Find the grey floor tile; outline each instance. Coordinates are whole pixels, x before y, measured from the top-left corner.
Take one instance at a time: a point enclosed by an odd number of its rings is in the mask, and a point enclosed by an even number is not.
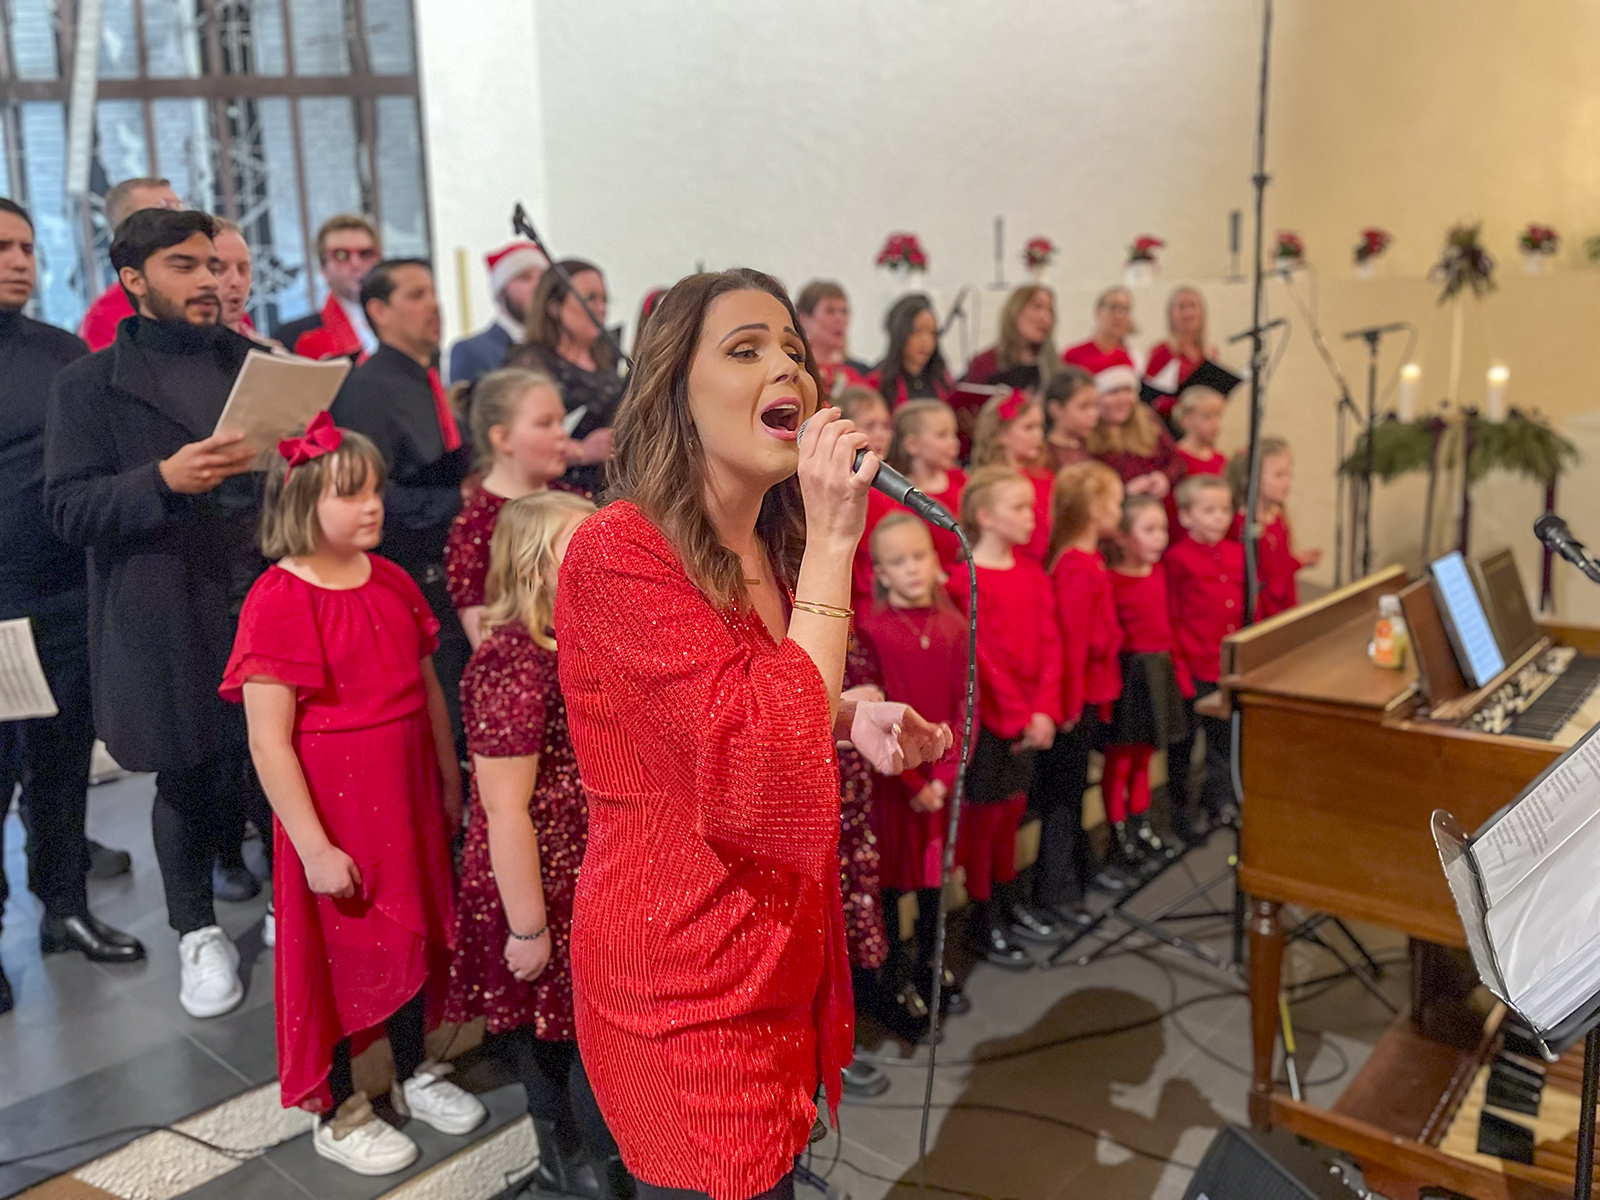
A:
[[[271,1004],[244,1008],[216,1019],[186,1022],[187,1036],[220,1060],[252,1087],[277,1079],[275,1010]]]

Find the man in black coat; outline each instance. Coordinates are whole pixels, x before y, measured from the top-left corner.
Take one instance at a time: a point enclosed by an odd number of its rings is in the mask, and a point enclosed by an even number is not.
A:
[[[384,494],[385,518],[381,552],[404,568],[417,581],[440,624],[439,645],[433,661],[449,706],[458,744],[463,743],[459,705],[459,680],[471,650],[447,590],[443,565],[444,546],[452,521],[462,507],[462,485],[471,470],[472,458],[435,366],[441,340],[441,318],[430,264],[420,259],[396,259],[377,264],[361,283],[361,302],[381,345],[369,360],[351,372],[331,408],[336,424],[371,438],[387,462],[389,475]]]
[[[88,910],[85,880],[90,865],[85,837],[86,796],[94,738],[89,681],[85,558],[82,550],[65,544],[52,533],[44,504],[45,419],[51,381],[60,370],[89,353],[81,340],[65,331],[29,319],[21,313],[36,284],[33,225],[27,212],[8,199],[0,199],[0,620],[27,618],[59,713],[54,717],[0,724],[0,859],[3,863],[4,815],[19,775],[27,810],[29,887],[45,907],[40,940],[45,952],[76,949],[97,962],[131,962],[144,958],[144,947],[135,939],[100,922]],[[9,983],[0,969],[0,1014],[13,1006]],[[0,865],[0,913],[10,890]]]
[[[247,748],[242,714],[216,694],[232,644],[238,566],[252,560],[259,509],[253,455],[236,434],[212,435],[232,383],[254,343],[220,326],[213,219],[202,213],[152,209],[132,214],[119,229],[110,256],[137,314],[122,323],[113,345],[64,369],[55,379],[47,427],[46,498],[55,532],[70,544],[87,547],[91,678],[95,725],[115,760],[132,770],[158,773],[152,824],[171,926],[180,934],[181,1004],[193,1017],[219,1016],[242,1001],[237,951],[216,922],[210,890],[220,814],[236,805]]]

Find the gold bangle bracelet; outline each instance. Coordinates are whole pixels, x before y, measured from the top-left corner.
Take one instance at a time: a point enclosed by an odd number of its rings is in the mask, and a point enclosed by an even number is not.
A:
[[[792,607],[796,610],[824,616],[848,620],[854,616],[851,610],[809,601],[796,599],[792,603]]]

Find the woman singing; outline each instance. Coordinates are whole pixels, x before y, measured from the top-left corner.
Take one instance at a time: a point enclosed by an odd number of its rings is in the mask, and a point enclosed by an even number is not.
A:
[[[867,439],[832,408],[817,412],[801,441],[798,428],[819,406],[810,353],[793,306],[776,279],[750,270],[688,276],[668,292],[652,317],[615,425],[614,502],[579,527],[562,567],[556,615],[561,680],[590,809],[589,843],[576,895],[571,947],[579,1045],[597,1097],[645,1200],[669,1195],[731,1200],[793,1196],[792,1163],[808,1140],[819,1079],[834,1106],[852,1049],[852,1008],[838,876],[840,803],[834,737],[848,738],[889,771],[944,756],[951,734],[902,707],[841,704],[852,558],[861,535],[875,455],[851,467]]]

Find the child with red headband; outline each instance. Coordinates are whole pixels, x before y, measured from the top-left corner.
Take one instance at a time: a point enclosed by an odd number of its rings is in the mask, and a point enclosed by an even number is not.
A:
[[[284,440],[266,476],[260,548],[274,563],[253,586],[244,605],[220,695],[245,706],[254,763],[275,815],[276,982],[279,1074],[282,1102],[321,1114],[314,1126],[315,1153],[365,1175],[387,1175],[414,1162],[419,1148],[406,1134],[376,1117],[365,1094],[354,1090],[350,1060],[386,1030],[395,1060],[394,1108],[442,1132],[460,1136],[488,1115],[479,1100],[445,1079],[449,1067],[424,1061],[424,1031],[439,1015],[448,979],[454,913],[450,840],[461,814],[461,782],[448,715],[431,660],[438,626],[416,582],[392,562],[370,553],[382,535],[385,462],[370,440],[338,428],[324,412],[301,435]]]
[[[1050,540],[1054,475],[1045,456],[1045,425],[1043,407],[1037,395],[1014,388],[1009,394],[994,396],[984,404],[976,419],[971,464],[973,469],[994,465],[1008,467],[1028,480],[1035,493],[1035,523],[1031,540],[1017,548],[1017,552],[1042,567],[1045,562]]]

